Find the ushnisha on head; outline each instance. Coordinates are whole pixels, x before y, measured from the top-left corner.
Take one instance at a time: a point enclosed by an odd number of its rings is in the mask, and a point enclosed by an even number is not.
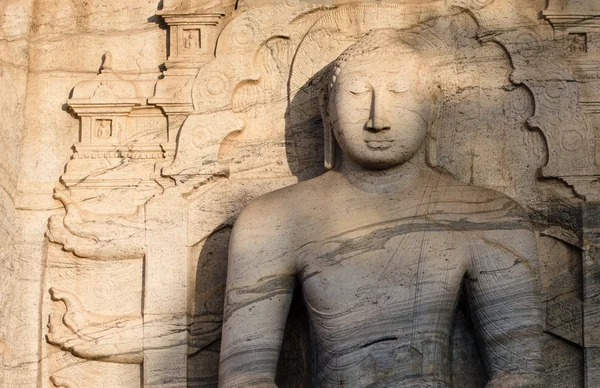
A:
[[[440,87],[434,82],[433,73],[427,64],[425,56],[404,39],[401,31],[392,28],[372,31],[341,54],[334,63],[325,99],[324,113],[326,124],[326,153],[326,163],[333,167],[334,135],[345,156],[367,169],[386,169],[405,163],[415,156],[422,146],[440,94]]]

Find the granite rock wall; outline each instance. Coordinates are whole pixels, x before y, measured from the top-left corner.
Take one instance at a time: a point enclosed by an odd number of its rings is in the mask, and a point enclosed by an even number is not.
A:
[[[0,7],[0,146],[4,154],[0,161],[0,247],[0,344],[0,385],[6,386],[10,383],[22,383],[33,382],[37,377],[37,340],[32,338],[37,337],[38,327],[34,329],[30,338],[16,336],[15,333],[27,325],[28,319],[19,313],[22,306],[27,304],[27,296],[21,296],[30,279],[24,270],[27,266],[18,253],[19,226],[18,221],[18,192],[21,136],[25,129],[25,109],[27,98],[27,85],[29,73],[29,37],[32,13],[32,1],[3,1]]]
[[[0,188],[0,386],[39,387],[66,386],[216,386],[228,242],[232,224],[247,203],[264,194],[323,173],[323,127],[311,83],[327,61],[318,53],[331,53],[349,42],[327,37],[335,17],[326,6],[377,5],[380,1],[210,0],[2,0],[0,10]],[[590,1],[500,0],[492,1],[453,1],[459,9],[441,34],[463,31],[456,43],[458,84],[457,131],[448,146],[440,148],[440,166],[461,181],[500,191],[524,206],[534,223],[540,249],[541,285],[546,310],[547,374],[553,387],[584,387],[583,301],[585,297],[584,273],[593,280],[595,271],[584,263],[581,252],[596,252],[583,244],[580,204],[597,200],[596,178],[576,158],[589,152],[576,133],[562,138],[557,130],[583,121],[597,135],[599,126],[597,87],[600,39],[595,29],[599,14]],[[286,337],[278,382],[283,386],[308,386],[310,379],[309,335],[302,303],[296,299]],[[82,329],[92,321],[107,329],[109,350],[65,345],[74,332],[45,336],[65,329],[64,315],[73,305],[85,312]],[[457,366],[471,372],[476,356],[472,334],[461,314],[456,342]],[[467,372],[456,375],[456,384],[482,385],[484,377]],[[539,40],[546,54],[518,55]],[[549,77],[541,80],[517,70],[532,66]],[[505,36],[500,21],[510,23],[523,34]],[[548,68],[566,58],[570,74]],[[551,113],[567,101],[571,117]],[[569,15],[589,15],[589,20],[570,20]],[[358,18],[340,26],[353,30]],[[528,121],[537,112],[548,120]],[[593,388],[595,375],[590,374],[586,385]],[[305,88],[310,98],[292,88]],[[97,332],[83,331],[98,341]],[[596,325],[591,312],[588,326]]]

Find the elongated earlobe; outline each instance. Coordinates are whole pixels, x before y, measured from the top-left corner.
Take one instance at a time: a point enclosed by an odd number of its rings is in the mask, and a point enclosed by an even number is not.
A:
[[[324,165],[327,170],[332,170],[335,166],[336,152],[336,142],[331,125],[325,125],[324,134]]]
[[[439,166],[438,153],[438,144],[439,128],[442,115],[441,97],[435,95],[431,98],[433,99],[430,109],[430,115],[428,125],[426,151],[427,149],[427,162],[430,167],[435,168]]]
[[[324,165],[327,170],[331,170],[335,167],[336,153],[336,140],[333,131],[333,127],[330,119],[328,110],[329,94],[327,87],[324,87],[319,94],[319,105],[323,123],[324,131]]]

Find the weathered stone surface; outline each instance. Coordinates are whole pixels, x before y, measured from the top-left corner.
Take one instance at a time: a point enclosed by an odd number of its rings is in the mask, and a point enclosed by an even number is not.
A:
[[[18,207],[18,189],[21,143],[21,138],[26,125],[25,108],[27,98],[29,33],[33,1],[18,1],[3,1],[0,5],[0,102],[0,147],[3,151],[3,157],[0,161],[0,247],[0,318],[0,385],[5,386],[9,384],[29,384],[36,379],[37,371],[39,333],[37,326],[31,329],[28,325],[29,321],[38,319],[38,304],[34,302],[34,308],[31,312],[21,308],[39,296],[26,291],[31,287],[39,288],[39,267],[36,271],[18,251],[19,232]],[[16,336],[16,332],[22,330],[23,336]]]
[[[596,203],[600,202],[598,148],[599,115],[600,13],[595,0],[427,0],[284,0],[85,0],[3,0],[0,9],[0,243],[0,386],[49,387],[217,386],[230,237],[237,217],[252,200],[277,190],[322,176],[335,161],[330,132],[324,132],[322,91],[331,61],[374,28],[417,29],[419,38],[427,42],[444,90],[436,120],[418,157],[423,168],[433,167],[455,187],[479,187],[482,193],[498,193],[506,205],[524,209],[537,240],[546,383],[548,387],[595,387],[599,374]],[[305,305],[298,289],[286,328],[275,382],[280,387],[312,387],[315,332],[308,329],[312,306]],[[441,364],[450,364],[454,387],[483,387],[488,379],[467,295],[461,294],[450,346]],[[331,223],[325,216],[337,208],[331,205],[308,217],[329,196],[313,194],[313,198],[292,203],[294,216],[317,224],[309,229],[312,234]],[[446,207],[467,207],[470,218],[477,214],[474,195],[463,194]],[[376,233],[365,241],[348,237],[342,245],[356,248],[361,241],[370,248],[388,237]],[[379,357],[363,361],[364,379],[376,377]],[[409,368],[420,355],[400,346],[398,358]],[[404,198],[363,217],[358,222],[385,215]],[[335,295],[359,282],[355,274],[336,289]],[[525,232],[497,247],[511,247]],[[458,218],[451,221],[463,228],[469,221]],[[369,329],[390,327],[375,320]],[[356,341],[370,337],[357,329]],[[354,222],[350,214],[343,214],[344,223]],[[413,187],[437,187],[416,183]]]
[[[326,154],[326,163],[333,170],[315,179],[263,196],[249,205],[240,216],[232,232],[227,279],[219,387],[273,386],[288,311],[295,287],[302,290],[312,330],[312,343],[316,356],[313,385],[320,387],[415,386],[453,387],[451,342],[459,298],[464,293],[491,387],[543,386],[543,333],[536,239],[527,216],[515,202],[496,192],[461,183],[426,166],[424,149],[426,135],[431,135],[446,88],[437,77],[443,52],[429,53],[421,38],[409,30],[381,29],[371,31],[347,49],[334,62],[326,79],[323,115],[328,149],[340,155]]]

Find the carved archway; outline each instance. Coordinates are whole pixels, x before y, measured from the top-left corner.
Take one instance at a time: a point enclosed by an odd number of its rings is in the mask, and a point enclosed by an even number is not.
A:
[[[206,51],[172,57],[164,79],[159,81],[153,98],[136,104],[160,107],[169,120],[168,141],[151,149],[156,160],[155,180],[152,193],[137,197],[134,208],[127,214],[96,214],[70,198],[65,191],[56,194],[65,205],[67,215],[53,218],[50,224],[50,239],[82,258],[112,262],[116,259],[130,261],[136,269],[145,261],[144,295],[157,309],[142,311],[144,349],[149,360],[159,360],[164,356],[155,346],[155,340],[177,327],[197,326],[207,344],[218,340],[220,318],[218,309],[205,316],[186,319],[186,298],[195,291],[188,288],[190,273],[175,270],[167,283],[159,279],[167,268],[187,268],[191,247],[201,247],[217,234],[229,227],[245,203],[257,196],[294,182],[296,177],[282,174],[283,169],[257,169],[260,173],[245,176],[266,178],[250,188],[240,180],[229,179],[237,174],[235,161],[224,158],[225,150],[235,148],[234,137],[249,131],[246,114],[259,106],[280,116],[278,142],[285,143],[285,119],[289,91],[292,96],[347,45],[370,28],[383,25],[398,28],[434,20],[440,16],[468,12],[478,25],[477,37],[481,43],[494,42],[505,50],[512,66],[511,81],[516,85],[526,85],[533,97],[536,112],[527,121],[544,135],[549,159],[541,171],[541,177],[561,179],[572,185],[580,196],[592,200],[599,199],[598,190],[591,184],[598,179],[595,136],[586,113],[577,101],[577,88],[565,52],[554,45],[551,29],[517,13],[513,0],[438,1],[421,2],[422,9],[411,3],[409,14],[404,1],[340,7],[318,6],[297,1],[271,2],[255,8],[235,11],[230,9],[192,10],[177,2],[166,2],[161,14],[170,23],[185,31],[206,31],[211,40]],[[309,74],[294,72],[301,60],[315,60],[299,52],[319,27],[325,36],[332,30],[330,24],[338,14],[356,15],[359,9],[372,20],[362,24],[349,17],[345,26],[335,26],[337,31],[350,31],[349,35],[324,50],[330,53],[312,64]],[[174,348],[171,354],[182,363],[187,359],[187,351],[181,342],[194,342],[186,333],[178,332],[168,345]],[[152,321],[155,316],[169,316],[164,294],[177,306],[177,321]],[[593,245],[575,240],[571,244],[585,247],[591,262],[588,267],[593,278],[596,251]],[[148,360],[144,366],[144,376],[157,376],[164,371]],[[182,380],[187,377],[180,364],[172,373]],[[93,112],[103,101],[93,101],[84,108]],[[195,42],[184,37],[171,43],[189,45]],[[160,219],[173,220],[175,216],[180,217],[165,229]],[[268,78],[268,74],[286,74],[286,79]],[[65,181],[68,190],[82,183]],[[137,315],[127,319],[128,323],[142,319]],[[587,217],[590,228],[594,225],[593,217]],[[149,153],[148,149],[139,149],[140,154]],[[266,150],[284,149],[281,145]],[[77,101],[69,101],[76,110]],[[322,42],[314,40],[314,48]],[[309,109],[317,109],[311,101]],[[316,129],[321,123],[312,122]]]

